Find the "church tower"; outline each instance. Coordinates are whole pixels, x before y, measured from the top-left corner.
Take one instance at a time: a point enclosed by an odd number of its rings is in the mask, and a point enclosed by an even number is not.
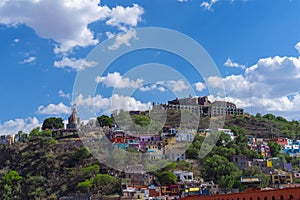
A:
[[[68,120],[67,129],[77,129],[79,126],[80,122],[80,118],[78,118],[76,114],[77,112],[75,105],[76,105],[75,103],[72,107],[72,113],[69,117]]]

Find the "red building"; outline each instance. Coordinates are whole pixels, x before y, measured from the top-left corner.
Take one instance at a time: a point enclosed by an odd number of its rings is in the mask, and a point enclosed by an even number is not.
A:
[[[183,198],[181,199],[188,200],[300,200],[300,189],[299,187],[297,188],[289,188],[281,189],[261,190],[249,190],[245,192],[239,193],[226,194],[222,194],[210,196],[191,196]]]
[[[285,145],[288,145],[288,139],[286,138],[279,137],[277,138],[268,140],[271,142],[275,142],[282,146],[284,149]]]
[[[125,136],[125,132],[122,130],[113,130],[111,131],[110,131],[109,135],[109,139],[110,139],[112,143],[125,143],[126,138]]]

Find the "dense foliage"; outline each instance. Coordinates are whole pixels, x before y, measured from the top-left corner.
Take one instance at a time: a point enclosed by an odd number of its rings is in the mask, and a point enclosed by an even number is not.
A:
[[[45,119],[42,125],[42,130],[51,129],[49,130],[56,129],[64,128],[64,126],[63,119],[61,118],[51,117],[46,119]]]

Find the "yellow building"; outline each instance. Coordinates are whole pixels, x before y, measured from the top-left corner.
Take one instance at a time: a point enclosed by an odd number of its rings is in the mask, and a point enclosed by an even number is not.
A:
[[[293,183],[293,177],[292,173],[284,172],[279,172],[277,173],[269,175],[271,176],[271,183],[274,184],[286,184]]]

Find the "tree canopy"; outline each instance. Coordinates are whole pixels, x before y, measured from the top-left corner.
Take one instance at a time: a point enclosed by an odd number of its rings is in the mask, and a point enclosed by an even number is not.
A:
[[[57,129],[64,128],[64,126],[63,119],[61,118],[52,117],[50,118],[45,119],[42,125],[42,130],[51,129],[49,130],[53,129]]]
[[[100,127],[108,126],[111,127],[113,123],[113,119],[110,117],[106,115],[102,115],[98,117],[97,116],[97,120],[99,123]]]
[[[274,142],[269,142],[268,145],[270,148],[270,152],[272,157],[274,157],[278,156],[281,150],[281,147],[278,143]]]
[[[164,171],[166,172],[163,172],[158,175],[158,179],[162,186],[163,185],[170,185],[175,183],[176,182],[177,176],[172,172]]]

